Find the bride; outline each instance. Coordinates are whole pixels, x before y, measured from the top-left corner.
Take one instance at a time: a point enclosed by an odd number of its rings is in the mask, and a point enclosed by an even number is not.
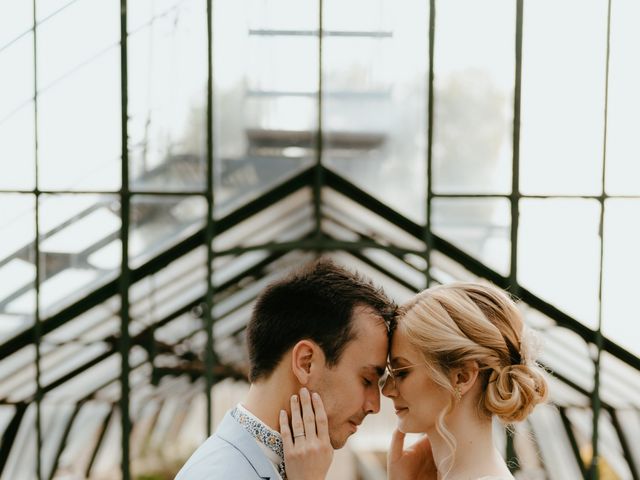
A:
[[[510,480],[514,479],[494,444],[491,418],[496,417],[506,424],[524,420],[538,403],[544,401],[547,395],[547,384],[530,351],[531,347],[520,312],[506,293],[496,287],[471,283],[455,283],[431,288],[418,294],[401,307],[391,344],[386,375],[381,379],[382,393],[393,401],[398,423],[393,435],[387,458],[388,479],[393,480],[415,479],[440,480]],[[288,480],[311,479],[324,479],[332,458],[332,450],[321,446],[328,441],[326,416],[321,401],[316,400],[311,409],[309,405],[292,408],[292,422],[316,423],[315,440],[293,441],[287,417],[281,417],[280,423],[285,452],[286,471]],[[427,434],[409,448],[403,448],[406,433],[422,433]]]

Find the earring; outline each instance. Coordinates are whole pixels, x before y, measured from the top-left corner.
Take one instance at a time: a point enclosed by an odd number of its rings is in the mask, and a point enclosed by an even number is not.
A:
[[[455,396],[458,401],[460,401],[462,397],[462,393],[460,387],[456,387],[455,390]]]

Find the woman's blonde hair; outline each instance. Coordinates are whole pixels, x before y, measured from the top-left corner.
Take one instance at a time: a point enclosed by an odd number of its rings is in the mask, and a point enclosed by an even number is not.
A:
[[[436,428],[450,446],[453,455],[455,451],[455,439],[446,428],[444,418],[455,406],[455,391],[450,379],[450,371],[474,360],[481,369],[479,379],[482,383],[482,389],[478,404],[479,415],[495,415],[506,424],[524,420],[536,405],[544,401],[547,395],[547,384],[542,371],[531,354],[532,349],[521,314],[514,302],[504,291],[494,286],[472,283],[453,283],[430,288],[418,294],[401,307],[397,328],[406,334],[408,340],[421,354],[434,381],[451,393],[450,405],[439,416]]]

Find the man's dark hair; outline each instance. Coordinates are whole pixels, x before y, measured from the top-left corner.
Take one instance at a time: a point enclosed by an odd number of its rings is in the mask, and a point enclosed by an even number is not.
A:
[[[300,340],[307,339],[316,342],[322,349],[329,367],[337,364],[347,344],[355,338],[352,322],[354,307],[367,306],[383,319],[389,331],[396,314],[396,305],[368,280],[339,266],[327,259],[320,259],[267,286],[258,298],[247,328],[247,341],[249,353],[250,371],[249,378],[251,382],[268,377],[274,370],[286,352]]]

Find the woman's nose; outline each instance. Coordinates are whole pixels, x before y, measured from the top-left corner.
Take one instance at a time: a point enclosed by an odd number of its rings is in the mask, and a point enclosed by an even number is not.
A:
[[[387,375],[385,380],[382,386],[382,390],[381,391],[384,396],[391,398],[397,395],[396,394],[395,382],[392,376],[391,375]]]

